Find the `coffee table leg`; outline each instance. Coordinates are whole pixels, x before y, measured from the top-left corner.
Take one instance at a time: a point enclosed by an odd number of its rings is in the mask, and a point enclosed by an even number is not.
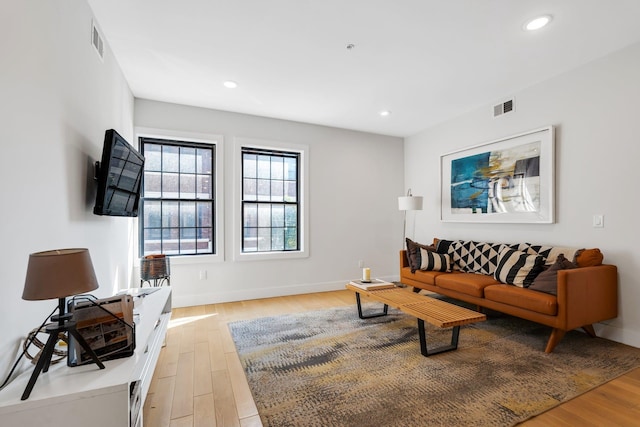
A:
[[[360,295],[357,291],[356,294],[355,292],[356,298],[358,313],[360,319],[366,319],[384,316],[386,316],[388,312],[388,305],[384,304],[383,312],[369,315],[363,315],[361,302]]]
[[[418,323],[418,328],[421,351],[421,354],[426,357],[437,354],[457,349],[458,343],[459,334],[460,326],[454,326],[452,332],[451,344],[447,346],[443,346],[430,351],[428,351],[426,340],[426,332],[424,322],[425,321],[421,319],[417,319]]]

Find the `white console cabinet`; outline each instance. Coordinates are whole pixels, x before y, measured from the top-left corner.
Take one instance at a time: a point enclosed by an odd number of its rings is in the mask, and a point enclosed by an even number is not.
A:
[[[171,313],[171,287],[142,288],[153,293],[135,297],[137,302],[134,312],[136,327],[136,349],[133,356],[104,362],[106,368],[101,370],[94,364],[69,368],[64,361],[51,366],[48,372],[40,374],[29,398],[24,401],[19,400],[33,371],[27,370],[17,377],[4,389],[0,391],[0,425],[10,427],[46,426],[83,427],[142,427],[142,408],[166,333]]]

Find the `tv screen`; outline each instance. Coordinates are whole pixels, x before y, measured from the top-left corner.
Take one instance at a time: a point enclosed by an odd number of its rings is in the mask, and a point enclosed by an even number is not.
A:
[[[106,130],[101,162],[97,164],[96,178],[98,182],[96,201],[93,212],[98,215],[121,216],[128,216],[133,217],[137,216],[144,162],[144,157],[137,151],[121,136],[114,129]]]

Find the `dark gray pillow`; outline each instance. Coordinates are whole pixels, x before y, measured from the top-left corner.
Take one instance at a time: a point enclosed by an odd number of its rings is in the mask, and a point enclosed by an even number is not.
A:
[[[560,254],[556,259],[555,263],[551,265],[548,269],[540,273],[534,280],[529,289],[547,293],[554,295],[557,295],[557,272],[560,270],[577,268],[577,266],[565,258],[564,254]]]

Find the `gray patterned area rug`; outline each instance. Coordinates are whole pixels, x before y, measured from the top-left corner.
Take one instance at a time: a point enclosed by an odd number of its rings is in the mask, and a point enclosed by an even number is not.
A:
[[[388,316],[365,320],[358,319],[355,306],[235,322],[229,326],[264,426],[505,426],[514,425],[600,385],[640,365],[640,349],[597,338],[576,331],[568,333],[551,355],[543,352],[550,328],[505,315],[490,316],[488,321],[461,327],[458,350],[425,358],[420,353],[415,319],[390,308]],[[452,329],[439,329],[428,325],[427,338],[430,349],[449,342]]]

